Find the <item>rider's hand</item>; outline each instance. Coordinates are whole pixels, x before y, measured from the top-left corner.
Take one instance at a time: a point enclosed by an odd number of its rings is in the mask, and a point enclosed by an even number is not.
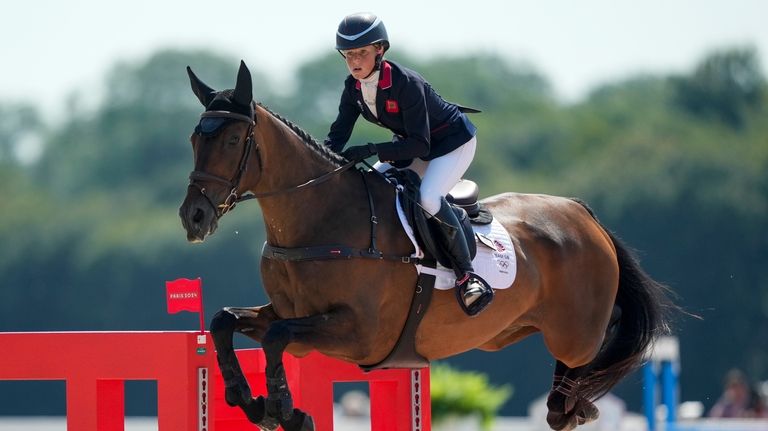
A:
[[[369,144],[363,145],[353,146],[346,149],[340,155],[350,161],[358,162],[363,160],[377,153],[375,145],[371,143],[367,143]]]

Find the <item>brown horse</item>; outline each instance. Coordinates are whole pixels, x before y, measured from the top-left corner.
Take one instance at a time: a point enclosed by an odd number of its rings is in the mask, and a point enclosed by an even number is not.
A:
[[[665,307],[669,305],[665,288],[647,276],[627,249],[602,227],[585,205],[573,199],[542,195],[504,193],[481,201],[511,234],[518,259],[518,274],[511,288],[496,291],[494,302],[481,314],[471,318],[462,313],[451,291],[436,291],[415,336],[416,352],[431,361],[474,349],[496,351],[539,331],[548,349],[557,361],[552,389],[548,399],[548,421],[553,430],[571,429],[598,417],[593,402],[642,362],[644,353],[656,336],[667,329]],[[373,173],[350,169],[351,164],[312,139],[297,126],[252,101],[252,81],[248,70],[242,62],[234,90],[214,91],[188,70],[193,91],[206,109],[191,139],[194,155],[194,172],[180,214],[189,242],[201,242],[216,229],[218,220],[248,193],[259,199],[270,247],[295,248],[340,244],[361,251],[371,247],[369,194],[377,206],[378,248],[388,255],[408,256],[414,249],[397,219],[392,186]],[[269,431],[281,426],[288,431],[315,429],[310,416],[294,408],[281,361],[284,351],[300,357],[313,350],[363,366],[380,362],[392,351],[404,325],[417,281],[415,266],[392,259],[357,259],[298,260],[261,258],[263,286],[272,303],[253,308],[224,308],[210,323],[225,383],[227,403],[241,407],[252,422]],[[261,343],[267,358],[267,397],[253,398],[233,351],[232,336],[237,331]]]

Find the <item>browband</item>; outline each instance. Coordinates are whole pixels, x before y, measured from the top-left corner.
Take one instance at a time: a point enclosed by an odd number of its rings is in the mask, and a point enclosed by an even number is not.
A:
[[[220,117],[235,119],[241,121],[247,122],[253,125],[255,125],[254,119],[245,115],[240,114],[229,111],[206,111],[201,114],[201,118],[212,117],[222,118]]]

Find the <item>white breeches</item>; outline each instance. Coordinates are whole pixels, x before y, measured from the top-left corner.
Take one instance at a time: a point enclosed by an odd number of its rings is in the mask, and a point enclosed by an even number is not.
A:
[[[441,198],[447,195],[450,191],[459,181],[470,165],[474,157],[477,143],[476,137],[472,137],[468,142],[449,153],[428,161],[417,158],[406,168],[415,171],[422,179],[420,190],[420,203],[426,211],[433,215],[439,211],[441,206]],[[389,163],[377,162],[374,166],[378,171],[383,172],[392,168]]]

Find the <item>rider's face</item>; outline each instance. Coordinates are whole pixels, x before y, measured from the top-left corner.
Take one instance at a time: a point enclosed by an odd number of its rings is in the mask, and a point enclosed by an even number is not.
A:
[[[375,59],[377,54],[383,54],[383,48],[377,48],[373,45],[369,45],[364,47],[346,50],[341,52],[345,59],[349,71],[355,79],[361,79],[366,77],[371,74],[375,65]]]

